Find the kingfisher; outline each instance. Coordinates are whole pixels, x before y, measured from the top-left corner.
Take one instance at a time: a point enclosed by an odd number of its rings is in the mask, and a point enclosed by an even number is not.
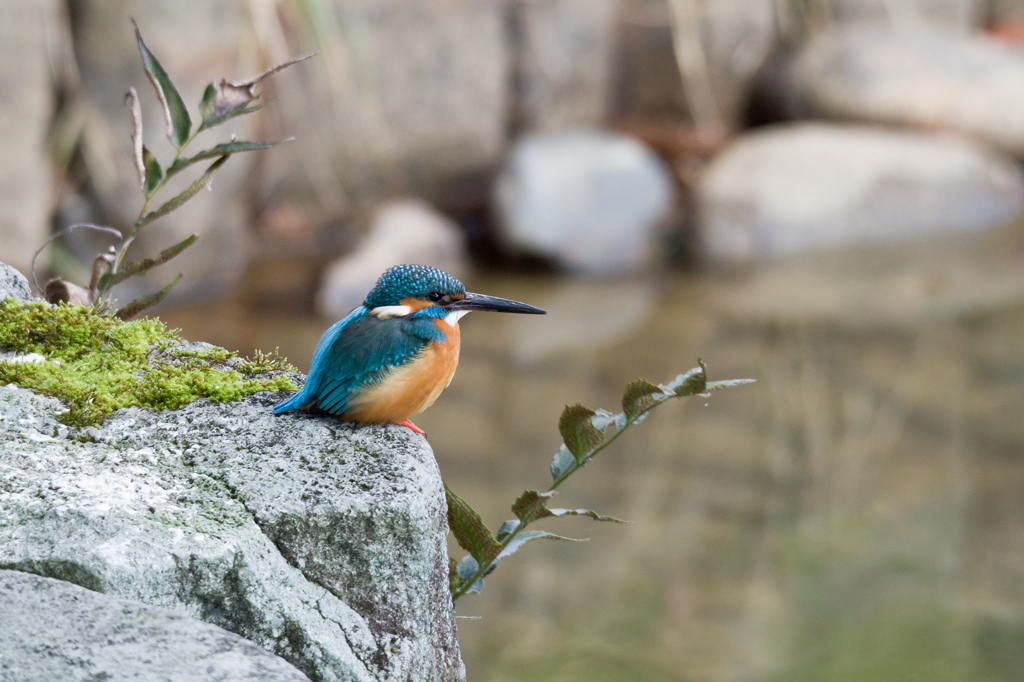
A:
[[[409,418],[431,406],[450,383],[457,367],[460,348],[459,318],[474,310],[529,314],[546,314],[545,310],[512,300],[468,292],[459,279],[430,266],[405,264],[391,267],[379,279],[362,304],[328,329],[318,342],[306,382],[297,393],[274,407],[274,413],[314,409],[334,415],[342,420],[362,424],[395,423],[425,435]]]

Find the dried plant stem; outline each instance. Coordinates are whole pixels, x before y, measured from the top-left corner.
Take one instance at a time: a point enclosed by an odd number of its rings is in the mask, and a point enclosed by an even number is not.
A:
[[[170,175],[165,175],[152,191],[145,195],[144,201],[136,220],[121,244],[111,270],[113,274],[117,273],[128,249],[136,237],[140,229],[146,224],[144,219],[153,201],[170,179]],[[185,151],[203,129],[199,126],[177,152],[171,165],[182,157]]]
[[[715,98],[709,68],[700,33],[701,20],[704,14],[703,0],[669,0],[668,4],[670,16],[674,51],[686,96],[698,134],[712,139],[721,135],[726,127],[720,108]]]

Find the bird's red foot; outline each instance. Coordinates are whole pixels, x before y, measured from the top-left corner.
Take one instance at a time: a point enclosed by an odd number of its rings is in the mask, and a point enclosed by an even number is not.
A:
[[[407,419],[402,422],[398,425],[407,427],[418,434],[426,436],[426,433],[412,422],[411,420]]]

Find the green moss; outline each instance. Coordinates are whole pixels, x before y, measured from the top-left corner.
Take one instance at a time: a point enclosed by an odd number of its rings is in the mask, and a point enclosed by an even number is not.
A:
[[[255,349],[253,357],[247,360],[237,369],[248,376],[252,376],[269,373],[275,371],[299,372],[297,368],[289,363],[286,358],[279,354],[279,348],[277,348],[271,353],[263,353],[260,349]]]
[[[72,426],[97,425],[115,410],[136,405],[158,409],[177,409],[203,397],[216,402],[236,401],[259,391],[297,390],[285,375],[267,375],[274,370],[295,371],[276,351],[272,354],[258,353],[256,358],[225,365],[235,354],[216,347],[196,351],[180,345],[182,338],[156,318],[125,322],[82,306],[50,306],[40,303],[24,303],[9,299],[0,303],[0,350],[41,354],[48,362],[0,362],[0,385],[12,383],[61,400],[70,408],[57,418]]]

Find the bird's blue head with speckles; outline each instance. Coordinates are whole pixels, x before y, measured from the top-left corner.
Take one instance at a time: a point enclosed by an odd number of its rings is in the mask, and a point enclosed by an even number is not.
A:
[[[386,306],[396,306],[408,298],[436,301],[441,299],[462,298],[466,295],[465,286],[454,277],[438,269],[429,266],[405,264],[391,267],[381,276],[364,301],[364,306],[370,309]]]

